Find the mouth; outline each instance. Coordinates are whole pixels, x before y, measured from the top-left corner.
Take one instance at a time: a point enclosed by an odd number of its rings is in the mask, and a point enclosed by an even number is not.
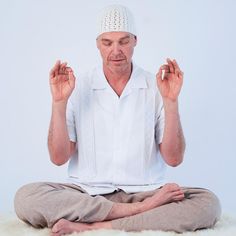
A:
[[[110,61],[114,62],[120,62],[126,60],[124,59],[117,59],[113,60]]]

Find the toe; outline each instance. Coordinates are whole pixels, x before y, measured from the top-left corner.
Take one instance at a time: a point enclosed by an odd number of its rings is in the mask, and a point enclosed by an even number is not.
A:
[[[57,233],[58,232],[64,227],[65,223],[66,220],[62,219],[61,218],[58,222],[53,225],[52,229],[52,233]]]

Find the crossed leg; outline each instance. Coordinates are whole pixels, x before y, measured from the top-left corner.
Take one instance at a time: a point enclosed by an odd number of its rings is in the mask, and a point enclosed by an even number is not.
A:
[[[181,232],[194,230],[213,226],[220,215],[220,205],[216,196],[208,190],[197,188],[181,188],[176,184],[166,184],[161,188],[153,191],[131,194],[127,194],[123,191],[106,195],[92,197],[82,191],[78,186],[72,185],[49,183],[35,183],[24,187],[17,192],[15,199],[15,207],[17,215],[24,221],[36,227],[47,227],[52,228],[52,236],[59,236],[70,233],[96,229],[116,229],[128,231],[139,231],[147,229],[152,230],[159,230]]]
[[[63,219],[59,220],[52,228],[52,236],[59,236],[65,234],[65,233],[80,232],[88,230],[101,229],[101,228],[106,229],[112,229],[112,219],[118,219],[139,214],[168,203],[180,201],[184,199],[184,193],[182,189],[176,184],[166,184],[152,195],[146,198],[139,202],[129,203],[114,203],[113,207],[103,222],[97,222],[90,224],[85,223],[71,222],[67,220]]]

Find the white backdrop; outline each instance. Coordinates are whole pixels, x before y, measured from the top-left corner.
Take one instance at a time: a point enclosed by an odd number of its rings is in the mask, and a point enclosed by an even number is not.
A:
[[[115,1],[71,0],[0,0],[0,108],[1,112],[0,119],[0,214],[13,211],[13,199],[15,192],[21,185],[35,181],[64,181],[66,177],[66,166],[58,167],[50,163],[47,148],[47,134],[51,110],[51,99],[48,81],[48,72],[57,59],[66,60],[73,68],[77,76],[99,62],[100,58],[95,45],[95,16],[102,7],[112,3],[121,3],[129,7],[135,16],[138,30],[138,43],[134,56],[135,62],[154,74],[167,57],[176,58],[185,74],[184,83],[180,98],[180,107],[181,117],[187,143],[187,147],[184,164],[176,168],[169,168],[168,175],[171,181],[186,186],[199,186],[211,189],[218,195],[222,203],[224,212],[236,213],[235,193],[236,139],[236,79],[235,75],[236,37],[235,29],[236,15],[236,2],[232,0],[178,0],[144,0]]]

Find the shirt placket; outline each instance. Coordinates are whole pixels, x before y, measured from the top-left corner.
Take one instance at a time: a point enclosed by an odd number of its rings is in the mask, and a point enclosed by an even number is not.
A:
[[[114,122],[113,131],[114,129],[113,136],[113,149],[112,168],[112,172],[113,174],[112,179],[112,183],[115,184],[116,184],[118,179],[121,180],[123,175],[122,172],[122,168],[121,164],[122,162],[121,157],[122,159],[121,150],[122,152],[121,146],[120,127],[120,115],[121,117],[120,110],[121,102],[120,98],[117,97],[115,100],[114,118]]]

